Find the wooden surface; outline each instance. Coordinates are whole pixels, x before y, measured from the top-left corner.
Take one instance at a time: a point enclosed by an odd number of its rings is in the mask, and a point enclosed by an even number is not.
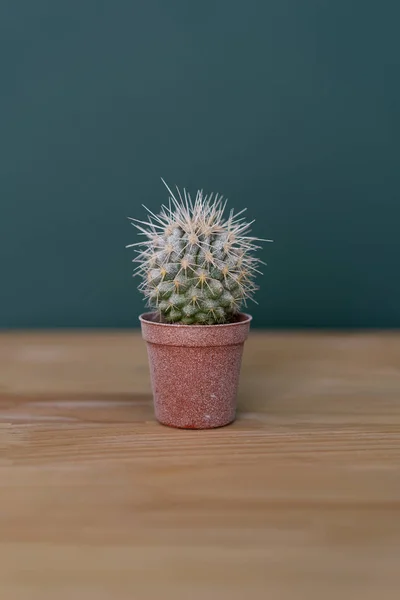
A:
[[[203,432],[171,430],[158,425],[153,419],[145,348],[136,332],[114,333],[5,333],[0,336],[0,594],[1,600],[143,600],[160,598],[217,600],[388,599],[400,598],[400,334],[252,334],[246,346],[239,397],[240,413],[235,425],[223,429]]]

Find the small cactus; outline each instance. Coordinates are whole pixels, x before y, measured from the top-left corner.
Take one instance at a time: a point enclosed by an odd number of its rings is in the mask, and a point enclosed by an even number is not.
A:
[[[257,267],[263,262],[252,254],[261,247],[256,242],[267,241],[249,235],[251,223],[247,223],[241,215],[245,209],[236,214],[231,210],[228,217],[224,216],[226,201],[218,194],[203,195],[202,191],[198,190],[194,202],[185,189],[182,195],[177,187],[177,198],[163,180],[170,195],[168,206],[163,205],[159,214],[155,214],[145,207],[149,214],[148,221],[130,220],[145,240],[126,247],[136,247],[137,257],[132,261],[138,263],[134,273],[142,278],[139,288],[148,300],[148,305],[156,309],[162,322],[171,323],[212,325],[232,322],[246,300],[251,299],[257,288],[254,281],[256,274],[261,273]]]

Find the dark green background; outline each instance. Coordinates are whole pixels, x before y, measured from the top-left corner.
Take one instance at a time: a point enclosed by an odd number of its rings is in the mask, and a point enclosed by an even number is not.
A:
[[[1,253],[0,327],[106,326],[135,326],[143,304],[131,275],[131,253],[123,247],[136,239],[126,216],[144,217],[142,202],[155,209],[167,198],[159,177],[196,191],[197,187],[226,194],[235,208],[248,207],[250,216],[257,219],[255,233],[276,240],[262,252],[269,265],[253,311],[256,326],[287,327],[382,327],[400,325],[399,239],[399,197],[400,5],[398,1],[304,0],[202,0],[108,0],[3,0],[0,5],[1,73],[0,249]]]

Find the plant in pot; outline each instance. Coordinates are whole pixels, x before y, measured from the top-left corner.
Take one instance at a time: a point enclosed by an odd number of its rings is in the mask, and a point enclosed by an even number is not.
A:
[[[250,235],[250,224],[241,216],[245,209],[235,214],[232,210],[225,216],[226,201],[217,194],[204,195],[199,189],[194,199],[184,190],[175,193],[163,182],[169,193],[169,203],[161,207],[159,214],[155,214],[148,209],[148,221],[130,219],[144,239],[126,247],[135,247],[137,266],[134,273],[142,279],[139,286],[153,311],[140,316],[142,334],[147,346],[156,419],[163,424],[179,428],[202,429],[224,426],[235,420],[237,390],[244,342],[248,336],[251,316],[240,311],[257,289],[254,279],[259,272],[260,259],[254,256],[260,239]]]

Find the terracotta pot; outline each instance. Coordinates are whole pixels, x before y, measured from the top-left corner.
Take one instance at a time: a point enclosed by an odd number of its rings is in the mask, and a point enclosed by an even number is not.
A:
[[[159,323],[155,313],[148,313],[140,316],[143,337],[147,344],[156,419],[163,424],[179,428],[202,429],[219,427],[229,424],[235,419],[236,407],[236,399],[243,347],[249,331],[251,316],[244,314],[240,314],[237,322],[223,325],[184,325]]]

